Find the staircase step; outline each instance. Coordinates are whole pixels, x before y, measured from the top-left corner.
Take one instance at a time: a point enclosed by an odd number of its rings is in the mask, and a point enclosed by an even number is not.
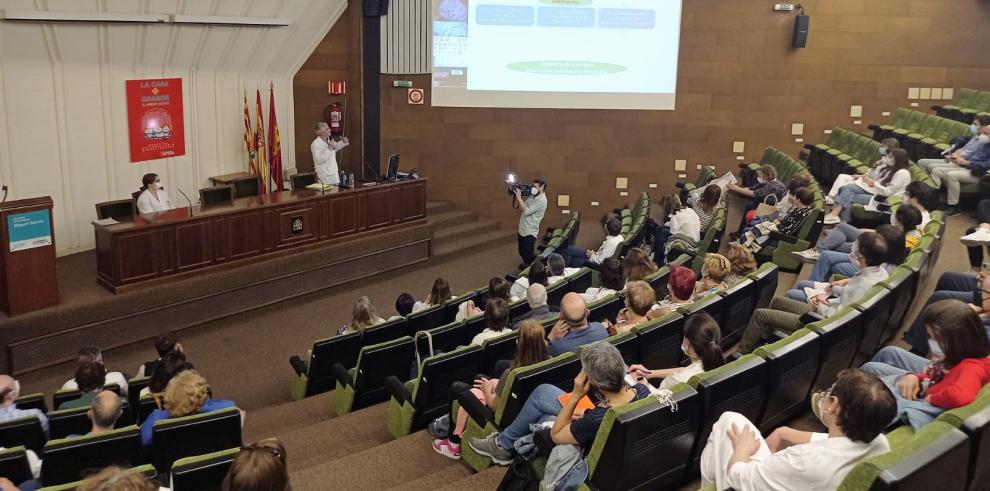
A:
[[[479,219],[476,212],[464,210],[451,210],[433,214],[427,214],[427,222],[433,227],[435,231],[451,226],[473,222]]]
[[[482,471],[472,474],[458,481],[450,482],[442,487],[433,488],[439,491],[458,491],[466,489],[496,489],[506,473],[506,467],[496,466],[492,466]]]
[[[382,403],[341,416],[333,417],[328,412],[324,419],[311,422],[311,424],[275,434],[285,445],[287,453],[291,456],[289,460],[290,470],[300,470],[329,463],[383,444],[392,440],[386,428],[386,404]]]
[[[517,240],[515,231],[497,230],[487,233],[476,235],[458,240],[433,245],[432,250],[432,257],[434,261],[449,259],[508,244]]]
[[[380,489],[404,486],[432,474],[461,475],[464,464],[435,453],[431,448],[432,437],[425,430],[397,439],[318,465],[292,472],[290,478],[294,489],[298,491],[327,489],[329,482],[354,484],[359,482],[362,489]],[[456,471],[448,470],[449,467],[461,468]],[[375,468],[380,472],[368,472]],[[384,429],[384,419],[380,423]]]
[[[437,471],[429,473],[415,480],[403,483],[392,488],[407,491],[431,491],[436,490],[453,483],[460,483],[473,476],[471,469],[467,465],[461,464],[457,465],[449,465]],[[495,481],[495,484],[487,487],[468,487],[460,486],[456,489],[496,489],[499,481]]]
[[[426,210],[427,214],[440,213],[453,210],[455,208],[453,203],[449,201],[427,201]]]
[[[466,238],[499,230],[501,225],[497,222],[492,220],[481,220],[465,223],[452,225],[433,229],[433,240],[439,244],[444,244]]]
[[[311,425],[316,422],[325,420],[333,415],[330,409],[330,392],[309,397],[299,401],[292,401],[251,410],[247,413],[243,434],[244,441],[249,442],[267,438],[277,433],[286,433],[299,428]]]

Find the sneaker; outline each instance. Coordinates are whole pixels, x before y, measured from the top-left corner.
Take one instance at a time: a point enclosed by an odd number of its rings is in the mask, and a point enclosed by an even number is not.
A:
[[[819,252],[812,248],[802,251],[794,251],[791,253],[795,256],[803,263],[813,264],[817,262],[817,261],[820,256]]]
[[[974,232],[968,235],[963,236],[960,238],[960,242],[965,245],[971,247],[977,247],[986,245],[990,245],[990,230],[980,227]]]
[[[506,466],[512,463],[512,453],[507,450],[503,449],[498,445],[497,440],[499,433],[495,432],[484,438],[470,438],[469,443],[470,447],[479,454],[485,456],[490,457],[494,464]]]
[[[833,197],[830,195],[826,195],[825,199],[825,203],[829,206],[831,206],[835,205],[834,197]]]
[[[840,223],[840,219],[838,215],[828,214],[824,217],[823,221],[823,225],[834,225]]]
[[[433,449],[438,453],[449,458],[456,460],[461,459],[461,445],[450,442],[448,439],[437,439],[432,442]]]
[[[958,215],[962,212],[961,211],[958,207],[954,206],[950,206],[944,210],[943,213],[946,216],[954,216]]]

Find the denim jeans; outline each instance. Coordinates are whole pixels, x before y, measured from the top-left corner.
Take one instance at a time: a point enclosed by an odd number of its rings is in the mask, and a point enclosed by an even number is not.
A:
[[[840,274],[847,277],[855,275],[860,269],[850,262],[849,254],[835,251],[825,251],[822,252],[813,269],[809,281],[827,282],[831,274]]]
[[[654,260],[656,264],[661,265],[666,263],[665,251],[664,251],[666,243],[672,235],[669,225],[659,225],[655,231],[653,248]]]
[[[981,301],[977,292],[978,287],[975,275],[955,272],[945,272],[940,276],[934,291],[926,302],[926,307],[937,301],[948,299],[955,299],[972,304],[977,304]],[[904,334],[904,339],[912,346],[912,352],[926,357],[930,351],[927,334],[923,320],[923,310],[915,319],[911,326]]]
[[[840,189],[835,199],[836,204],[841,204],[843,208],[839,216],[842,222],[848,223],[851,219],[852,204],[866,204],[870,202],[874,195],[869,192],[864,190],[858,184],[849,184]]]
[[[880,350],[870,361],[863,365],[862,369],[867,372],[878,376],[887,386],[895,398],[897,405],[897,413],[892,423],[901,422],[910,424],[915,431],[931,422],[940,414],[946,410],[935,406],[922,399],[911,401],[902,397],[897,387],[897,381],[906,373],[922,373],[929,364],[927,359],[913,354],[898,347],[889,346]]]
[[[854,227],[846,223],[839,223],[826,234],[819,242],[814,249],[819,252],[828,251],[836,251],[848,253],[852,252],[852,245],[861,233],[861,230]]]
[[[567,267],[578,268],[582,267],[587,259],[586,250],[582,248],[571,245],[566,248],[563,252]]]
[[[563,407],[558,398],[566,392],[555,386],[550,384],[542,384],[531,393],[513,422],[500,433],[497,439],[498,444],[501,448],[513,451],[515,441],[530,433],[530,424],[538,424],[543,422],[555,420]]]

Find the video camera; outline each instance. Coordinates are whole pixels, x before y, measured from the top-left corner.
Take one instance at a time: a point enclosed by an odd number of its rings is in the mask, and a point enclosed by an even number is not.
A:
[[[507,187],[507,193],[511,196],[515,194],[515,190],[518,189],[522,197],[528,197],[532,195],[532,190],[533,184],[517,182],[515,175],[510,173],[507,177],[506,181]]]

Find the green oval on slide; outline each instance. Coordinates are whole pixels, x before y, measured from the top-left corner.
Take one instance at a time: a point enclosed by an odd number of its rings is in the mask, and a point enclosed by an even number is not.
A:
[[[540,0],[540,3],[549,5],[560,6],[580,6],[589,5],[593,4],[593,0]]]
[[[511,70],[529,73],[555,75],[599,75],[617,73],[625,71],[626,67],[616,64],[585,61],[529,61],[527,62],[519,62],[508,64],[507,68]]]

